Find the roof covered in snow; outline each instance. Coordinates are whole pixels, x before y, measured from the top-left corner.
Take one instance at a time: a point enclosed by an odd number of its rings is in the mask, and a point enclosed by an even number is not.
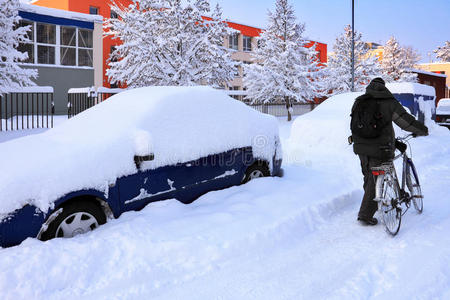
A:
[[[100,15],[93,15],[75,12],[68,11],[59,9],[44,7],[36,5],[32,5],[24,3],[20,3],[20,11],[23,11],[33,13],[50,16],[69,19],[76,20],[85,21],[87,22],[102,23],[104,18]]]
[[[443,77],[446,78],[447,76],[448,75],[432,72],[419,69],[411,69],[412,72],[423,74],[439,77]]]

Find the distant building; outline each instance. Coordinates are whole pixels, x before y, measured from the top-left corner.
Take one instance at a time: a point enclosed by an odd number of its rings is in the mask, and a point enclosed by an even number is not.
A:
[[[256,39],[261,33],[263,29],[247,25],[240,24],[235,22],[227,21],[228,26],[239,31],[239,34],[231,35],[225,39],[224,46],[231,49],[233,51],[232,55],[232,59],[240,62],[244,64],[252,64],[252,53],[257,47],[257,43]],[[306,47],[316,47],[318,61],[323,64],[326,64],[327,60],[327,44],[313,41],[310,41]],[[236,70],[235,79],[229,83],[228,89],[233,90],[243,90],[243,84],[242,79],[243,75],[242,68],[240,67]]]
[[[104,18],[113,18],[118,16],[110,9],[111,0],[35,0],[32,4],[39,6],[56,8],[68,11],[76,12],[93,15],[98,15],[101,21]],[[111,87],[108,81],[106,74],[107,65],[110,54],[113,50],[115,45],[117,45],[117,41],[111,40],[113,39],[109,36],[103,38],[102,53],[102,68],[103,70],[101,83],[96,82],[96,86],[100,86]],[[133,2],[129,0],[117,0],[116,2],[127,6]]]
[[[411,69],[412,72],[418,74],[417,78],[418,82],[419,83],[427,85],[434,87],[436,94],[436,104],[441,99],[446,97],[447,89],[446,84],[446,80],[448,80],[448,76],[444,75],[446,74],[442,74],[431,72],[426,71],[419,69]]]
[[[37,69],[39,73],[35,82],[41,86],[52,86],[54,90],[55,114],[67,114],[67,92],[69,88],[91,86],[101,83],[101,77],[103,72],[102,63],[102,18],[85,14],[70,12],[58,9],[46,8],[33,5],[21,4],[19,11],[19,15],[22,19],[19,26],[31,26],[28,36],[31,42],[18,45],[18,50],[28,53],[28,60],[21,63],[22,67]]]
[[[263,29],[234,22],[228,21],[228,26],[240,32],[237,34],[224,38],[224,46],[233,50],[232,58],[243,63],[250,63],[251,53],[257,46],[255,37],[259,36]],[[100,15],[104,18],[113,18],[118,16],[110,9],[111,0],[35,0],[32,4],[41,6],[58,8],[70,11],[74,11],[89,14],[95,14]],[[118,41],[112,40],[110,36],[103,38],[103,76],[102,85],[106,87],[111,87],[106,75],[107,63],[110,55]],[[326,63],[327,59],[327,44],[316,42],[311,42],[308,46],[316,45],[316,49],[318,53],[319,62]],[[230,90],[242,90],[242,68],[237,68],[235,79],[227,85]],[[129,0],[116,0],[116,3],[127,6],[132,2]]]
[[[449,92],[450,84],[450,62],[437,62],[433,63],[426,63],[418,64],[417,67],[425,71],[426,71],[443,75],[447,75],[446,80],[446,87],[445,98],[450,98],[450,90]]]
[[[384,46],[377,43],[370,42],[366,42],[368,43],[365,43],[366,49],[368,49],[368,57],[373,57],[373,56],[377,57],[378,61],[380,61],[383,59],[384,53]]]

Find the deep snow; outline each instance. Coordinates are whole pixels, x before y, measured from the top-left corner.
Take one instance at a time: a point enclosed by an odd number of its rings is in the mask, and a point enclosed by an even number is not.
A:
[[[355,221],[362,193],[362,178],[358,160],[346,142],[348,126],[348,109],[355,94],[329,99],[312,112],[297,118],[292,125],[279,120],[285,159],[285,177],[259,179],[244,185],[206,194],[190,205],[185,205],[172,200],[152,204],[139,212],[129,212],[90,233],[70,239],[57,239],[46,242],[28,239],[19,246],[0,250],[0,291],[2,299],[215,299],[445,299],[450,298],[450,206],[448,202],[450,175],[450,136],[448,130],[429,123],[430,136],[411,141],[414,160],[421,178],[424,195],[424,213],[420,216],[411,210],[404,216],[399,234],[394,239],[384,232],[383,226],[363,227]]]

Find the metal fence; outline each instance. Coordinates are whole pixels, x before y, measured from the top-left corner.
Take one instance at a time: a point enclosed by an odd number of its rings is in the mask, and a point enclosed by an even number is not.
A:
[[[98,104],[112,96],[125,90],[116,88],[112,89],[100,87],[102,88],[89,87],[91,88],[74,88],[69,90],[68,95],[68,117],[70,118]],[[253,108],[263,113],[264,113],[279,117],[287,116],[287,110],[285,104],[281,102],[260,104],[262,103],[253,104],[243,100],[245,91],[226,91],[227,94],[239,101],[241,101]],[[311,103],[293,103],[291,113],[293,116],[302,115],[314,109],[319,104]]]
[[[102,102],[112,96],[124,90],[122,89],[117,89],[99,88],[92,87],[88,88],[76,88],[68,90],[68,119]]]
[[[269,114],[278,117],[282,117],[287,116],[288,113],[285,104],[279,103],[269,103],[265,104],[247,104],[250,106],[259,111],[263,113]],[[318,105],[314,103],[293,103],[292,106],[291,115],[296,116],[301,115],[311,111]]]
[[[49,87],[33,87],[31,88],[24,88],[20,91],[13,91],[6,93],[0,95],[0,131],[17,130],[39,128],[52,128],[53,126],[54,103],[53,98],[53,88]]]
[[[284,102],[279,100],[271,103],[252,103],[246,100],[246,91],[242,90],[223,90],[226,94],[235,99],[241,101],[259,111],[260,112],[272,115],[278,117],[283,117],[288,115],[288,111]],[[299,103],[293,102],[291,109],[291,115],[296,116],[304,114],[313,110],[318,104],[313,102],[305,103]]]

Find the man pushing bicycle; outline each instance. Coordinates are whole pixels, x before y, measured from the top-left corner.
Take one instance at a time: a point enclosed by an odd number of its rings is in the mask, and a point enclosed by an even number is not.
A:
[[[359,155],[363,176],[364,174],[364,194],[358,215],[358,221],[366,225],[376,225],[379,221],[373,217],[378,208],[377,204],[374,200],[375,196],[375,183],[371,168],[380,166],[382,163],[393,159],[396,147],[406,149],[406,145],[398,142],[395,138],[395,134],[392,123],[393,122],[401,128],[418,136],[424,136],[428,135],[428,128],[407,112],[400,103],[385,86],[384,80],[380,78],[375,78],[370,83],[366,89],[366,93],[356,98],[351,114],[351,127],[352,135],[350,139],[354,143],[353,148],[355,154]]]

